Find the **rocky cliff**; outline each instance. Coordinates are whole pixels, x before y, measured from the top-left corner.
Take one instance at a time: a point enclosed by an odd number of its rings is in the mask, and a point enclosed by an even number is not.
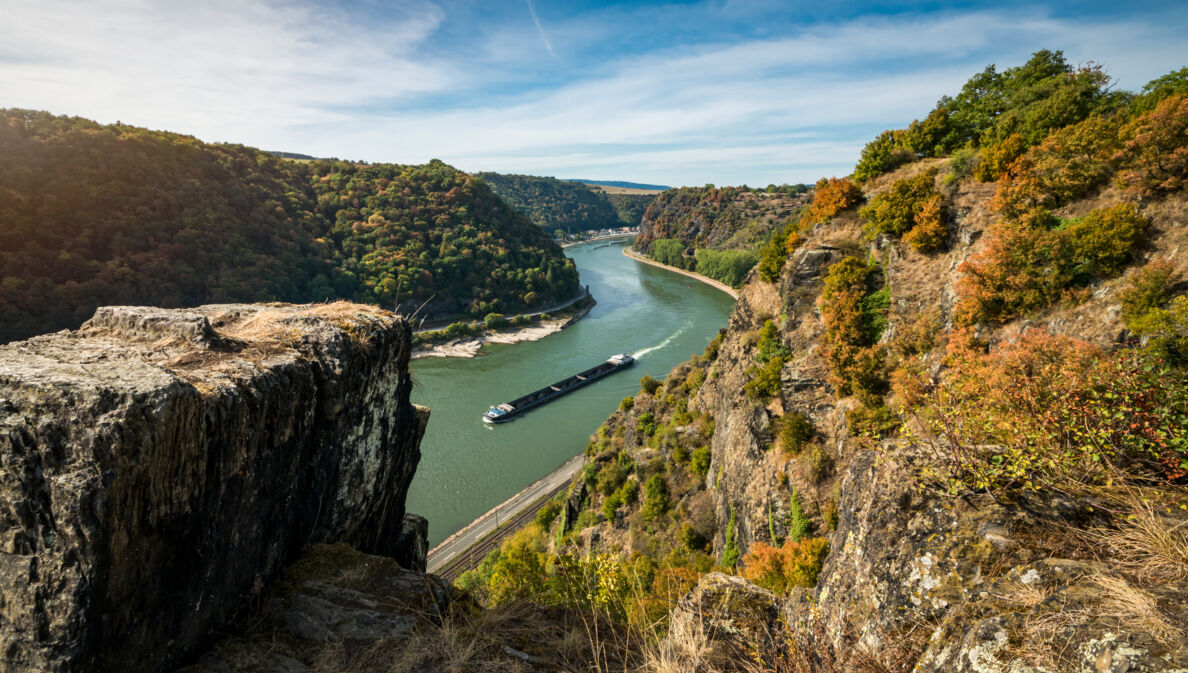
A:
[[[900,436],[899,423],[919,423],[906,379],[933,393],[960,364],[963,339],[972,337],[977,353],[1007,351],[1036,334],[1075,339],[1092,353],[1124,352],[1140,343],[1123,316],[1127,297],[1149,268],[1166,268],[1171,278],[1188,272],[1187,201],[1181,194],[1144,202],[1136,209],[1146,223],[1144,242],[1125,257],[1131,271],[1100,277],[1017,319],[979,324],[966,333],[957,328],[971,260],[983,260],[997,234],[993,184],[945,179],[946,161],[923,160],[866,183],[863,198],[869,204],[898,184],[924,176],[948,205],[942,249],[922,254],[888,236],[872,236],[854,207],[801,230],[773,283],[752,272],[722,337],[655,387],[648,386],[611,417],[591,442],[586,482],[590,493],[581,539],[586,550],[651,554],[658,563],[709,569],[704,562],[681,560],[707,540],[715,563],[764,583],[762,555],[786,543],[802,514],[800,537],[821,539],[819,566],[788,556],[784,563],[807,563],[802,585],[775,595],[738,577],[709,574],[675,607],[667,646],[682,666],[730,669],[764,660],[760,670],[883,671],[1179,671],[1188,666],[1188,593],[1169,579],[1187,576],[1183,483],[1141,479],[1136,492],[1100,487],[966,489],[962,498],[940,493],[920,482],[916,466],[954,458],[904,439],[922,436],[919,424]],[[837,370],[827,287],[847,265],[871,270],[858,309],[879,316],[879,332],[872,343],[897,385],[878,394],[846,390]],[[1121,207],[1129,197],[1116,187],[1107,186],[1056,211],[1066,223]],[[648,495],[633,490],[658,473],[666,483],[667,514],[647,513]],[[1168,372],[1160,384],[1183,391],[1182,374]],[[999,383],[1007,386],[1040,365],[1033,361]],[[1075,402],[1048,400],[1044,413],[1062,413]],[[621,496],[611,478],[618,469],[632,497]],[[680,652],[709,636],[712,651]],[[941,398],[928,397],[922,406],[941,405]]]
[[[211,305],[188,310],[104,307],[78,331],[55,333],[0,348],[0,671],[161,670],[176,664],[208,642],[210,632],[247,605],[309,544],[342,541],[361,550],[397,558],[407,568],[423,564],[425,523],[404,513],[405,496],[419,457],[418,446],[429,412],[409,404],[409,327],[401,317],[372,307],[340,303],[324,305]]]

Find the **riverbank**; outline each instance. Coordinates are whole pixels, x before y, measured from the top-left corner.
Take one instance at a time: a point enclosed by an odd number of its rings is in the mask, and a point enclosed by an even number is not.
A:
[[[413,359],[432,357],[455,357],[472,358],[476,356],[484,345],[488,343],[511,344],[535,341],[556,333],[575,323],[587,314],[597,302],[590,296],[590,302],[571,315],[554,318],[544,318],[539,322],[524,327],[489,330],[477,335],[463,337],[415,348],[409,356]]]
[[[713,287],[727,294],[734,299],[738,299],[738,294],[736,290],[721,282],[693,272],[657,262],[636,253],[629,248],[623,248],[623,254],[637,261],[664,269],[693,278]]]

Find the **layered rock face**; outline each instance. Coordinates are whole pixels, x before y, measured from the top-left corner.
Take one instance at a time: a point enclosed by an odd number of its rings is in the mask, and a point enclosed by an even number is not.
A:
[[[0,671],[159,670],[173,666],[206,642],[210,629],[227,621],[311,543],[343,541],[363,551],[396,557],[406,568],[423,562],[424,520],[405,518],[404,505],[429,411],[409,404],[409,326],[401,317],[372,307],[340,303],[325,305],[211,305],[183,311],[133,307],[104,307],[78,331],[51,334],[0,348]]]

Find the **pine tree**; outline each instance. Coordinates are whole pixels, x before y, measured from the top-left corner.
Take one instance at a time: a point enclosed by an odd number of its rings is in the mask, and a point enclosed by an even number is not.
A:
[[[800,503],[797,491],[793,488],[790,504],[790,524],[789,528],[788,539],[794,542],[799,542],[809,531],[811,527],[811,522],[804,513]]]

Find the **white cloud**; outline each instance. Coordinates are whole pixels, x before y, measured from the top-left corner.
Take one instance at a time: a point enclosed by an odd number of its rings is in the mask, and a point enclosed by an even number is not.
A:
[[[396,5],[393,20],[380,27],[351,24],[346,16],[297,3],[256,0],[205,0],[191,4],[145,0],[104,0],[81,2],[51,2],[44,0],[6,0],[0,10],[0,95],[5,106],[31,107],[92,117],[104,121],[120,120],[218,139],[268,138],[270,128],[349,122],[338,106],[353,106],[449,88],[457,78],[453,66],[419,61],[416,50],[444,18],[442,12],[432,5],[408,3]]]
[[[1057,20],[1041,10],[956,12],[937,15],[864,18],[804,28],[779,37],[722,43],[690,43],[615,60],[568,63],[571,75],[558,87],[509,93],[500,82],[521,82],[541,56],[539,25],[513,20],[484,38],[499,49],[465,49],[435,42],[450,17],[438,7],[418,1],[397,4],[382,25],[292,1],[213,0],[192,8],[147,0],[112,0],[52,6],[45,0],[0,0],[0,106],[32,107],[195,134],[204,139],[375,161],[417,162],[437,157],[469,170],[496,170],[690,184],[801,181],[849,171],[864,141],[883,128],[900,126],[926,113],[942,94],[955,92],[969,75],[993,61],[1004,67],[1023,62],[1035,48],[1063,48],[1072,62],[1096,58],[1129,89],[1182,64],[1182,20]],[[550,35],[566,43],[547,67],[555,69],[630,18],[621,7],[606,14],[550,21]],[[652,8],[638,15],[653,20],[685,8]]]

